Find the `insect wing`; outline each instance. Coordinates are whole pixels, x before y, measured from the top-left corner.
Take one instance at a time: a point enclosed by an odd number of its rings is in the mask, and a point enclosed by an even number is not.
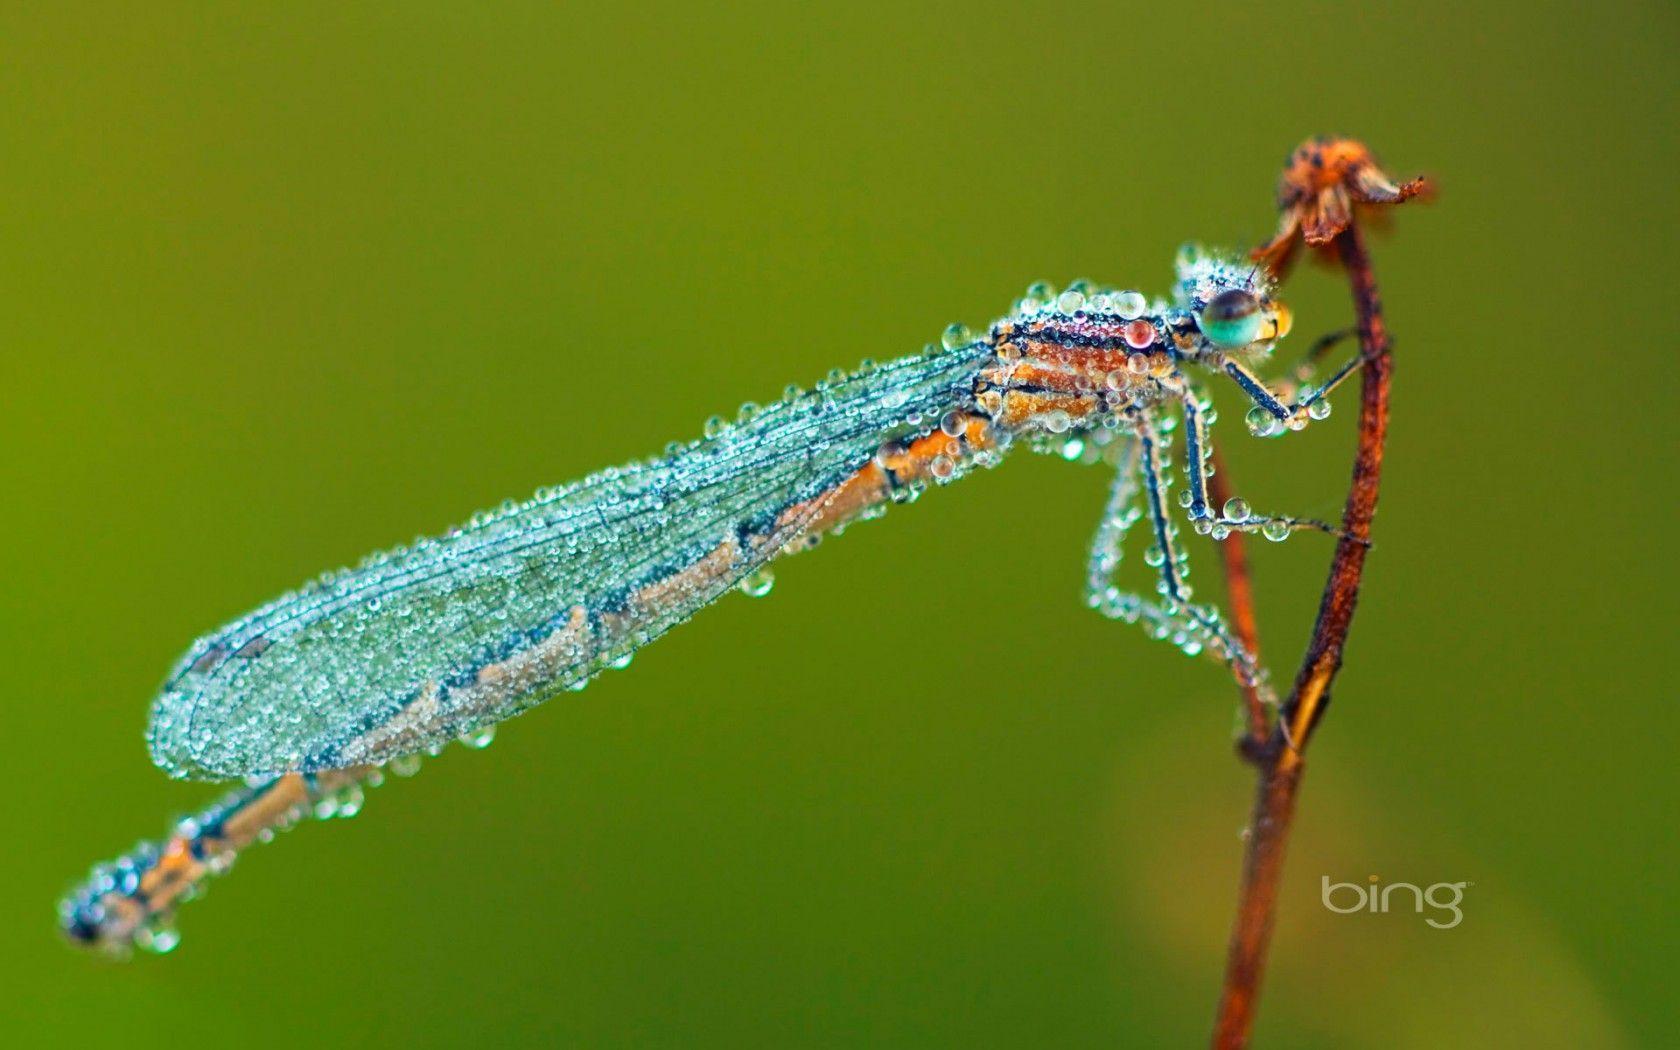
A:
[[[149,736],[153,760],[173,776],[210,779],[344,768],[419,752],[521,712],[618,660],[713,601],[803,535],[838,486],[868,463],[883,442],[928,425],[969,395],[985,347],[977,345],[889,362],[819,386],[658,459],[612,469],[475,519],[462,529],[384,554],[274,601],[196,643],[174,670],[153,706]]]

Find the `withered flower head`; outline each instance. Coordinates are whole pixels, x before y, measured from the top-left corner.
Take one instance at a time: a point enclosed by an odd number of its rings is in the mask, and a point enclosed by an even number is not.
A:
[[[1398,184],[1380,169],[1369,149],[1354,139],[1319,137],[1306,141],[1291,154],[1278,184],[1279,230],[1270,243],[1254,250],[1252,258],[1264,262],[1275,276],[1284,273],[1297,245],[1297,235],[1311,247],[1325,247],[1350,225],[1356,205],[1392,205],[1426,193],[1430,185],[1421,178]]]

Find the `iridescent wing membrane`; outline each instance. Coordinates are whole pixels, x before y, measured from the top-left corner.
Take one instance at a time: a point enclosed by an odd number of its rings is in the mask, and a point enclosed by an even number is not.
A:
[[[874,366],[767,407],[750,419],[653,460],[615,468],[475,519],[464,528],[375,557],[277,600],[198,641],[176,667],[152,709],[149,739],[153,760],[173,776],[208,779],[334,769],[381,762],[427,749],[519,713],[628,654],[711,602],[804,535],[836,488],[869,463],[885,441],[937,423],[943,412],[966,403],[988,347],[976,344]]]

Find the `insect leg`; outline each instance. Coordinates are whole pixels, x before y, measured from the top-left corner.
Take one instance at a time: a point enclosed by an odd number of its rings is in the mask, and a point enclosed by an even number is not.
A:
[[[1110,491],[1110,495],[1092,542],[1088,562],[1086,598],[1089,606],[1112,618],[1125,618],[1116,603],[1123,597],[1113,583],[1122,559],[1124,538],[1142,514],[1137,505],[1139,447],[1137,441],[1129,441],[1121,457]]]
[[[1313,342],[1302,356],[1293,373],[1293,380],[1298,385],[1304,385],[1310,382],[1315,374],[1318,366],[1331,349],[1344,342],[1355,334],[1355,328],[1345,328],[1327,333]]]
[[[1224,661],[1243,684],[1256,686],[1269,703],[1273,698],[1264,675],[1251,654],[1231,636],[1216,608],[1193,604],[1183,556],[1175,548],[1176,527],[1169,521],[1164,502],[1166,479],[1160,463],[1161,439],[1147,415],[1141,412],[1132,418],[1136,434],[1120,463],[1105,512],[1094,539],[1088,566],[1087,604],[1108,618],[1143,624],[1154,638],[1168,640],[1190,655],[1206,652]],[[1118,588],[1113,581],[1121,556],[1121,544],[1127,532],[1147,512],[1155,542],[1145,559],[1159,571],[1158,602]],[[1140,488],[1147,498],[1143,507],[1136,505]]]
[[[1302,399],[1294,400],[1299,391],[1284,392],[1273,390],[1244,365],[1234,360],[1225,360],[1221,368],[1237,385],[1255,406],[1250,412],[1247,420],[1250,430],[1258,436],[1275,436],[1285,432],[1305,429],[1309,422],[1325,417],[1327,409],[1315,411],[1312,407],[1359,366],[1361,359],[1357,358],[1337,372],[1331,381]],[[1303,365],[1302,369],[1310,374],[1310,365]]]
[[[1211,449],[1207,437],[1207,407],[1194,389],[1186,383],[1179,392],[1185,426],[1185,464],[1188,486],[1186,498],[1181,500],[1196,531],[1201,534],[1212,534],[1215,539],[1222,539],[1231,531],[1258,532],[1273,540],[1281,540],[1294,531],[1308,529],[1342,537],[1342,530],[1322,520],[1299,517],[1255,514],[1243,500],[1229,499],[1224,508],[1213,508],[1210,504],[1207,479]]]
[[[1086,598],[1088,605],[1106,618],[1141,624],[1156,638],[1167,638],[1186,628],[1179,618],[1168,612],[1158,603],[1134,592],[1120,590],[1114,583],[1123,555],[1123,542],[1130,529],[1142,516],[1142,510],[1137,504],[1140,482],[1139,466],[1141,446],[1132,439],[1122,455],[1099,526],[1093,539],[1088,562]]]
[[[1343,365],[1329,380],[1300,399],[1299,406],[1308,410],[1309,418],[1322,418],[1328,414],[1328,404],[1320,414],[1312,412],[1313,406],[1317,404],[1364,364],[1365,359],[1362,355],[1355,357]]]

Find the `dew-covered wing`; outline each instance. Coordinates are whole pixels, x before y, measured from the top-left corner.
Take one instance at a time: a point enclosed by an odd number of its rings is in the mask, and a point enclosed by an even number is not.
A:
[[[753,418],[657,459],[612,469],[475,519],[462,529],[379,556],[280,598],[197,642],[177,666],[153,706],[148,742],[155,762],[174,776],[210,779],[376,763],[421,750],[511,716],[588,677],[712,602],[802,534],[836,486],[867,463],[882,442],[931,422],[967,397],[983,347],[971,347],[893,361],[823,384],[816,390],[767,407]]]

